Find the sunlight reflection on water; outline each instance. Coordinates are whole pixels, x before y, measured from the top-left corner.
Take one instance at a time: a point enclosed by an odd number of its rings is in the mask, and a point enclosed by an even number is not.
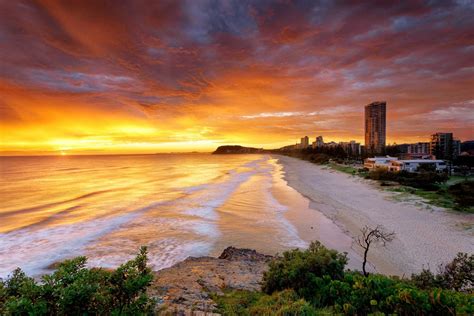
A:
[[[344,249],[350,246],[350,240],[319,212],[307,208],[308,202],[282,180],[280,167],[272,157],[265,155],[235,155],[183,154],[177,155],[25,157],[1,157],[0,218],[0,276],[5,276],[18,266],[32,274],[44,273],[46,267],[59,260],[79,255],[87,255],[91,266],[115,267],[133,256],[141,245],[148,245],[151,263],[154,269],[165,268],[189,256],[218,255],[226,246],[249,247],[268,253],[275,253],[293,247],[305,247],[314,236],[307,233],[308,223],[300,218],[318,214],[319,218],[313,218],[311,225],[316,226],[323,222],[331,238]]]

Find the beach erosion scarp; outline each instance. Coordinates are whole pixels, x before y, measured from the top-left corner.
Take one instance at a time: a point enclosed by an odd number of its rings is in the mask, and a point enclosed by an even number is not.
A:
[[[332,220],[355,239],[361,234],[360,229],[367,225],[373,227],[381,224],[386,230],[396,232],[395,240],[384,247],[374,247],[370,250],[369,257],[370,262],[375,266],[377,272],[390,275],[408,276],[425,268],[429,268],[435,271],[438,266],[450,262],[458,252],[474,253],[474,234],[472,229],[465,229],[474,225],[474,215],[450,212],[442,208],[428,206],[423,203],[408,201],[404,202],[395,200],[397,193],[382,191],[369,181],[295,158],[278,155],[274,155],[283,166],[284,178],[289,185],[310,200],[310,207],[321,212]],[[354,249],[358,249],[353,242]]]

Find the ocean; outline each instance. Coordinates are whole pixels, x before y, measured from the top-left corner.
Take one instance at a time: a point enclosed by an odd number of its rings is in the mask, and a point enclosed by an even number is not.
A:
[[[350,251],[351,241],[337,226],[316,210],[310,209],[308,200],[286,184],[284,173],[277,156],[262,155],[162,154],[152,155],[69,156],[25,157],[0,157],[0,277],[5,277],[18,266],[31,275],[44,274],[55,262],[81,255],[88,256],[88,266],[115,267],[134,257],[141,245],[148,245],[150,265],[155,270],[165,268],[190,256],[218,255],[228,246],[251,248],[271,255],[295,247],[305,248],[311,240],[318,239],[329,246]]]

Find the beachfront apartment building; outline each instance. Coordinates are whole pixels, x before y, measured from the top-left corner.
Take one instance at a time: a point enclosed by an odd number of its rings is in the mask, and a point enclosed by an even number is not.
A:
[[[437,159],[452,160],[459,156],[460,152],[460,141],[453,139],[453,133],[436,133],[431,135],[430,148],[430,154],[436,157]]]
[[[309,137],[307,136],[303,137],[301,139],[300,145],[300,149],[305,149],[309,147]]]
[[[434,170],[438,172],[442,172],[447,171],[447,163],[443,160],[417,159],[400,160],[396,157],[384,156],[386,157],[378,157],[368,158],[364,160],[364,167],[370,170],[383,169],[394,172],[404,171],[411,172],[417,172],[419,167],[423,165],[427,165],[432,166]]]
[[[401,157],[403,157],[407,159],[435,159],[435,158],[430,152],[430,142],[417,142],[419,143],[407,144],[407,148],[406,153],[402,154]]]
[[[447,171],[447,163],[443,160],[416,159],[410,160],[397,160],[391,161],[387,170],[397,172],[402,171],[413,172],[417,172],[420,166],[431,166],[434,170],[438,172],[442,172]]]
[[[384,152],[386,141],[386,101],[377,101],[369,104],[365,106],[365,149],[367,153],[374,154],[379,154]]]
[[[399,159],[396,157],[385,156],[383,157],[378,157],[366,158],[364,161],[364,168],[366,168],[370,170],[380,169],[384,169],[388,170],[390,165],[392,161],[395,161]]]
[[[317,136],[315,142],[312,143],[312,147],[315,148],[320,148],[324,146],[323,136]]]
[[[417,142],[419,143],[408,144],[407,149],[407,153],[413,155],[429,155],[430,153],[430,143],[428,142]]]

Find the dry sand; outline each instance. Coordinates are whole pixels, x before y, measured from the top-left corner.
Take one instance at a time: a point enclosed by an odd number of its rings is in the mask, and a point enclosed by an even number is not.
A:
[[[385,247],[374,247],[369,255],[369,259],[378,272],[386,274],[404,275],[408,276],[412,273],[420,271],[424,267],[435,271],[439,265],[451,261],[458,252],[474,253],[474,233],[472,228],[474,224],[474,214],[455,213],[438,207],[429,207],[415,198],[405,202],[397,201],[399,193],[382,191],[374,182],[333,170],[298,159],[284,156],[275,156],[283,166],[287,183],[310,200],[310,207],[323,213],[354,238],[360,234],[360,229],[366,225],[373,226],[382,225],[389,231],[395,231],[396,239]],[[353,248],[360,253],[361,249],[353,242]]]

